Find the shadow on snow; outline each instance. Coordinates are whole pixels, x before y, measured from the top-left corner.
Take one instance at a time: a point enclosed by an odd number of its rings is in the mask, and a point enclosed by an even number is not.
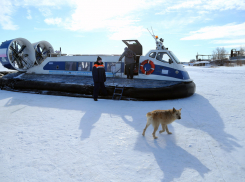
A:
[[[97,102],[91,101],[86,101],[87,105],[83,105],[83,99],[80,99],[81,102],[78,109],[77,100],[72,100],[75,104],[70,103],[67,105],[69,101],[69,97],[67,97],[62,104],[53,103],[49,103],[48,108],[55,108],[59,105],[58,109],[73,110],[78,110],[85,113],[81,119],[79,129],[82,131],[81,136],[81,140],[89,138],[92,130],[95,126],[94,125],[99,119],[103,113],[107,113],[120,116],[124,122],[134,128],[138,133],[138,135],[134,149],[143,152],[152,153],[154,156],[158,165],[164,174],[163,181],[171,181],[175,178],[179,178],[186,168],[190,168],[196,170],[203,177],[209,170],[200,160],[186,151],[175,143],[175,133],[170,125],[170,130],[174,133],[171,135],[161,134],[157,133],[158,139],[153,141],[152,136],[152,128],[147,128],[146,137],[141,136],[146,123],[146,113],[156,109],[169,109],[174,107],[178,109],[182,108],[182,119],[175,122],[189,128],[200,130],[206,133],[219,143],[222,149],[229,152],[233,151],[237,147],[241,147],[236,141],[235,137],[229,134],[224,131],[224,125],[223,121],[214,107],[209,102],[209,101],[202,96],[195,93],[193,96],[188,98],[175,100],[159,101],[143,102],[139,101],[135,102],[129,101],[116,101],[100,100]],[[23,104],[23,101],[13,97],[5,106],[6,107],[13,105]],[[35,104],[30,101],[26,100],[25,103],[30,106],[35,105],[39,107],[47,107],[47,103]],[[133,119],[133,121],[128,121],[125,115],[130,115]],[[0,95],[0,100],[5,99],[3,95]],[[41,97],[48,101],[48,97],[44,96]],[[115,125],[118,123],[113,123],[111,124]]]

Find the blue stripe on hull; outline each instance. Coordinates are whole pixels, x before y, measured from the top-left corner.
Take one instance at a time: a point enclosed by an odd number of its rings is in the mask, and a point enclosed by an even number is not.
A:
[[[55,70],[59,71],[58,70],[68,71],[70,70],[66,70],[65,65],[66,67],[66,61],[51,61],[47,63],[43,68],[43,70]],[[76,66],[75,70],[72,70],[69,72],[74,71],[78,71],[78,62],[76,62]],[[90,62],[90,71],[92,71],[93,67],[93,62]],[[105,71],[107,72],[107,62],[104,63],[105,67]],[[122,65],[122,72],[124,72],[124,62]],[[80,61],[82,62],[86,62],[86,61]],[[90,61],[87,61],[87,63],[88,62]],[[108,75],[110,75],[109,73]]]
[[[49,74],[55,74],[70,75],[77,75],[88,76],[92,76],[92,72],[78,71],[72,71],[58,70],[51,70],[50,69]]]
[[[43,70],[64,70],[65,72],[65,62],[48,62],[43,68]]]
[[[78,71],[78,61],[76,65],[76,70],[70,71],[65,69],[65,61],[60,61],[56,62],[50,61],[52,62],[48,62],[43,68],[45,70],[49,70],[49,73],[52,74],[62,74],[81,75],[86,75],[88,76],[93,74],[87,74],[90,72],[82,71]],[[186,71],[182,71],[164,66],[159,65],[155,65],[155,69],[153,73],[151,75],[165,76],[168,77],[175,78],[183,80],[186,80],[191,79]],[[147,64],[143,67],[147,70],[151,69],[150,68],[148,64]],[[108,76],[112,76],[112,73],[108,72],[106,72],[107,77]],[[93,62],[90,62],[90,71],[92,71],[92,66]],[[105,70],[107,67],[107,63],[105,63]],[[139,74],[143,74],[140,69]],[[124,72],[124,70],[123,68],[122,72]],[[123,67],[124,69],[124,65]]]
[[[155,69],[153,73],[151,75],[165,76],[174,78],[186,80],[191,78],[189,76],[187,72],[188,71],[182,71],[175,69],[167,67],[160,65],[155,65]],[[144,69],[145,67],[147,71],[151,68],[148,67],[150,66],[146,64],[146,68],[144,65]],[[139,73],[142,74],[143,74],[140,69]]]

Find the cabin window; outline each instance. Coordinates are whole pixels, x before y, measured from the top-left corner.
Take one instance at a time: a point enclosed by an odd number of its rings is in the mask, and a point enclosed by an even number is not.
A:
[[[116,72],[114,71],[115,67],[115,64],[111,63],[107,63],[107,67],[106,71],[109,72]]]
[[[156,54],[156,52],[153,52],[149,54],[149,57],[154,58],[155,58]]]
[[[121,72],[121,62],[120,64],[112,63],[107,63],[106,72],[110,72],[114,73],[117,72]]]
[[[179,60],[171,50],[170,53],[178,65],[179,63],[180,65],[180,61]]]
[[[163,62],[168,63],[169,63],[170,58],[171,59],[167,53],[163,52],[159,52],[157,55],[156,59]]]
[[[79,62],[78,65],[78,71],[90,71],[90,62]]]
[[[76,71],[76,62],[66,62],[65,65],[65,70],[70,71]]]

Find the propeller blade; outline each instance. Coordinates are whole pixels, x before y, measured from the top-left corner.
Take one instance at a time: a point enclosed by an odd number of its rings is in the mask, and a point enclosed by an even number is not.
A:
[[[14,43],[15,50],[18,52],[18,46],[16,40]]]
[[[29,64],[21,57],[17,57],[20,58],[18,60],[20,63],[22,69],[24,67],[23,63],[25,63],[25,65]]]
[[[12,63],[15,62],[16,58],[16,57],[13,56],[11,57],[15,59],[12,61]]]
[[[23,56],[19,56],[19,53],[20,53],[24,50],[26,46],[25,45],[21,47],[20,51],[18,52],[17,49],[18,51],[18,46],[15,41],[10,47],[10,50],[11,48],[13,54],[12,55],[13,59],[12,63],[16,62],[19,68],[23,68],[24,67],[23,63],[27,65],[27,62],[21,57]],[[15,48],[13,47],[14,45],[15,47]]]
[[[45,50],[46,52],[46,48],[45,46],[42,50],[42,54]]]
[[[12,46],[10,46],[10,49],[14,52],[12,53],[18,54],[18,53],[14,47]]]
[[[42,57],[42,53],[37,51],[36,52],[36,56],[38,57]]]
[[[18,53],[22,53],[26,47],[26,45],[23,45]]]
[[[17,62],[18,66],[18,67],[22,69],[23,67],[23,66],[22,62],[18,60]]]
[[[42,54],[44,54],[48,53],[48,49],[47,51],[44,52],[44,50]]]
[[[22,68],[23,66],[20,60],[19,61],[20,57],[14,57],[14,61],[13,59],[12,63],[16,62],[19,68]]]
[[[11,45],[10,48],[12,51],[12,55],[14,58],[18,57],[18,53]]]
[[[43,56],[40,56],[38,59],[39,62],[41,60],[44,59]]]
[[[36,51],[36,56],[37,60],[43,59],[42,54],[41,52]]]
[[[38,43],[37,48],[38,52],[41,53],[40,46]]]

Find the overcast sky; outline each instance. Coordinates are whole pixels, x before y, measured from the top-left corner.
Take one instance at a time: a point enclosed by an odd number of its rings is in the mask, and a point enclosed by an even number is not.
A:
[[[147,30],[153,28],[155,34],[164,39],[164,45],[174,52],[181,61],[188,61],[196,56],[197,52],[200,54],[211,54],[214,49],[218,47],[225,47],[228,52],[233,48],[238,49],[242,46],[245,47],[245,0],[185,0],[187,1],[177,0],[173,2],[165,0],[86,0],[54,0],[50,1],[46,0],[0,0],[0,42],[20,37],[25,38],[32,43],[42,40],[49,41],[56,51],[61,47],[63,53],[90,54],[121,54],[125,46],[121,40],[126,39],[136,39],[140,41],[143,47],[143,54],[145,54],[151,49],[155,49],[155,42]]]

